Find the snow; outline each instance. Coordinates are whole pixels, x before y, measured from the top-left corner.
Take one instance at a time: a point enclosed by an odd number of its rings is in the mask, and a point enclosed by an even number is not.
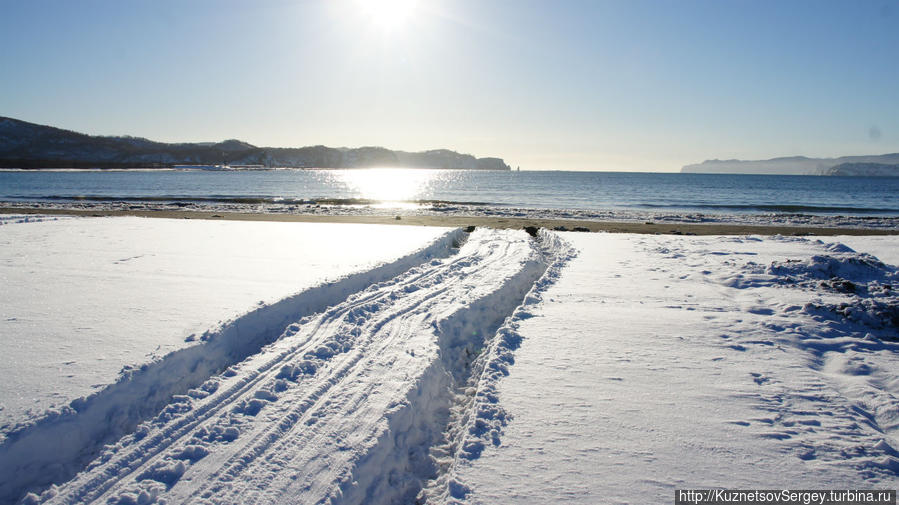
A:
[[[840,236],[837,240],[845,245],[857,251],[864,252],[871,254],[884,262],[894,266],[899,266],[899,250],[896,246],[897,241],[895,236]]]
[[[667,503],[677,488],[895,488],[899,480],[899,357],[897,237],[714,237],[565,233],[479,229],[472,231],[403,227],[114,219],[18,222],[0,227],[3,278],[31,277],[52,311],[19,280],[17,298],[0,293],[24,314],[2,317],[5,331],[26,315],[50,328],[110,325],[106,346],[119,353],[102,389],[15,430],[0,445],[0,500],[28,503],[478,503]],[[40,334],[2,333],[25,350],[1,372],[23,375],[60,352]],[[128,293],[136,288],[174,303],[143,315]],[[83,374],[96,374],[106,361],[91,361],[98,347],[77,348]],[[167,313],[174,330],[141,334],[143,324],[164,326]],[[112,322],[97,308],[126,306]],[[162,345],[148,364],[149,345]]]
[[[413,500],[423,481],[435,473],[427,451],[442,435],[453,391],[467,383],[473,369],[472,360],[546,270],[545,255],[523,231],[475,231],[458,252],[445,259],[435,258],[388,281],[376,283],[328,309],[293,322],[275,342],[204,383],[196,392],[175,397],[159,415],[139,426],[135,433],[106,448],[90,467],[69,482],[27,499],[49,503],[100,502],[112,503],[165,502],[237,503],[256,501],[275,503],[393,503]],[[19,470],[34,471],[27,462],[17,461]]]
[[[896,276],[896,268],[862,263],[872,258],[845,246],[798,238],[770,237],[693,237],[561,234],[580,252],[543,296],[544,301],[518,329],[522,342],[508,376],[498,383],[497,400],[513,419],[477,459],[458,458],[450,471],[458,493],[449,492],[445,501],[464,503],[656,503],[670,501],[676,488],[896,488],[899,470],[899,385],[894,372],[898,364],[895,327],[877,328],[805,310],[807,304],[835,304],[859,295],[820,288],[822,256],[833,269],[857,283]],[[853,238],[846,241],[896,251],[896,237]],[[781,265],[791,265],[793,274],[816,282],[781,283]],[[895,296],[882,299],[896,308]]]
[[[64,405],[114,382],[125,365],[140,365],[187,346],[220,323],[313,286],[396,259],[435,240],[448,230],[392,226],[222,222],[128,218],[93,218],[44,221],[23,216],[0,228],[0,275],[4,287],[0,292],[0,374],[5,386],[0,393],[0,434],[48,409]]]

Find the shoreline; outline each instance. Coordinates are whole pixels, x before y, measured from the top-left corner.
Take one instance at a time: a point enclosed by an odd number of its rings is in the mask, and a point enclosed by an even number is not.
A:
[[[527,227],[547,228],[551,230],[620,233],[688,235],[781,235],[804,236],[829,236],[844,235],[869,236],[899,235],[899,230],[891,229],[769,225],[722,223],[637,222],[504,216],[428,215],[345,215],[323,214],[288,214],[280,213],[161,209],[155,210],[86,209],[9,207],[4,205],[0,210],[0,214],[39,215],[61,215],[91,217],[104,217],[127,216],[152,218],[285,222],[382,224],[420,226],[461,227],[475,226],[502,229],[521,229]]]

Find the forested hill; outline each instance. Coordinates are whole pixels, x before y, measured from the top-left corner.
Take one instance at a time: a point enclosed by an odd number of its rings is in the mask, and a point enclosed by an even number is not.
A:
[[[0,116],[0,168],[159,168],[180,165],[255,165],[268,167],[315,168],[358,168],[381,167],[496,170],[510,170],[509,166],[500,158],[480,158],[444,149],[416,152],[395,151],[381,147],[333,148],[320,145],[294,148],[259,147],[234,139],[215,143],[164,143],[131,136],[94,136]]]

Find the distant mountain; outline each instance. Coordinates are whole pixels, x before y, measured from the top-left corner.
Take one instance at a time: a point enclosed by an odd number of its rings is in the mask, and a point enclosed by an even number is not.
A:
[[[414,153],[390,150],[382,147],[334,148],[319,146],[292,148],[257,147],[242,141],[231,139],[216,143],[161,143],[138,137],[120,136],[93,136],[0,116],[0,168],[158,168],[179,165],[260,165],[268,167],[315,168],[352,168],[385,167],[494,170],[511,170],[501,158],[480,158],[443,149]]]
[[[899,152],[891,154],[856,156],[849,156],[837,158],[810,158],[802,156],[775,158],[767,160],[707,160],[698,164],[687,165],[682,168],[681,173],[716,173],[739,174],[771,174],[794,175],[876,175],[864,173],[866,169],[878,171],[877,175],[899,175],[899,173],[888,169],[876,168],[862,169],[859,165],[877,165],[883,167],[899,165]],[[833,169],[844,165],[856,166],[854,168],[844,167],[838,171]]]
[[[840,176],[884,176],[899,177],[899,164],[869,163],[843,163],[830,168],[826,171],[825,175]]]

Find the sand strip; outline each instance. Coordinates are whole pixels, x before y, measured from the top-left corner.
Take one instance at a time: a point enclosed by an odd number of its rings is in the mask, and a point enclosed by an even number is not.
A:
[[[126,216],[178,219],[216,219],[242,221],[305,222],[384,224],[422,226],[462,227],[471,226],[505,229],[521,229],[529,226],[574,231],[656,234],[713,235],[785,235],[820,236],[849,235],[899,235],[899,230],[786,226],[770,226],[711,223],[705,224],[683,223],[622,222],[504,217],[456,216],[354,216],[286,214],[163,210],[92,210],[70,209],[37,209],[0,207],[0,214],[93,216],[93,217]]]

